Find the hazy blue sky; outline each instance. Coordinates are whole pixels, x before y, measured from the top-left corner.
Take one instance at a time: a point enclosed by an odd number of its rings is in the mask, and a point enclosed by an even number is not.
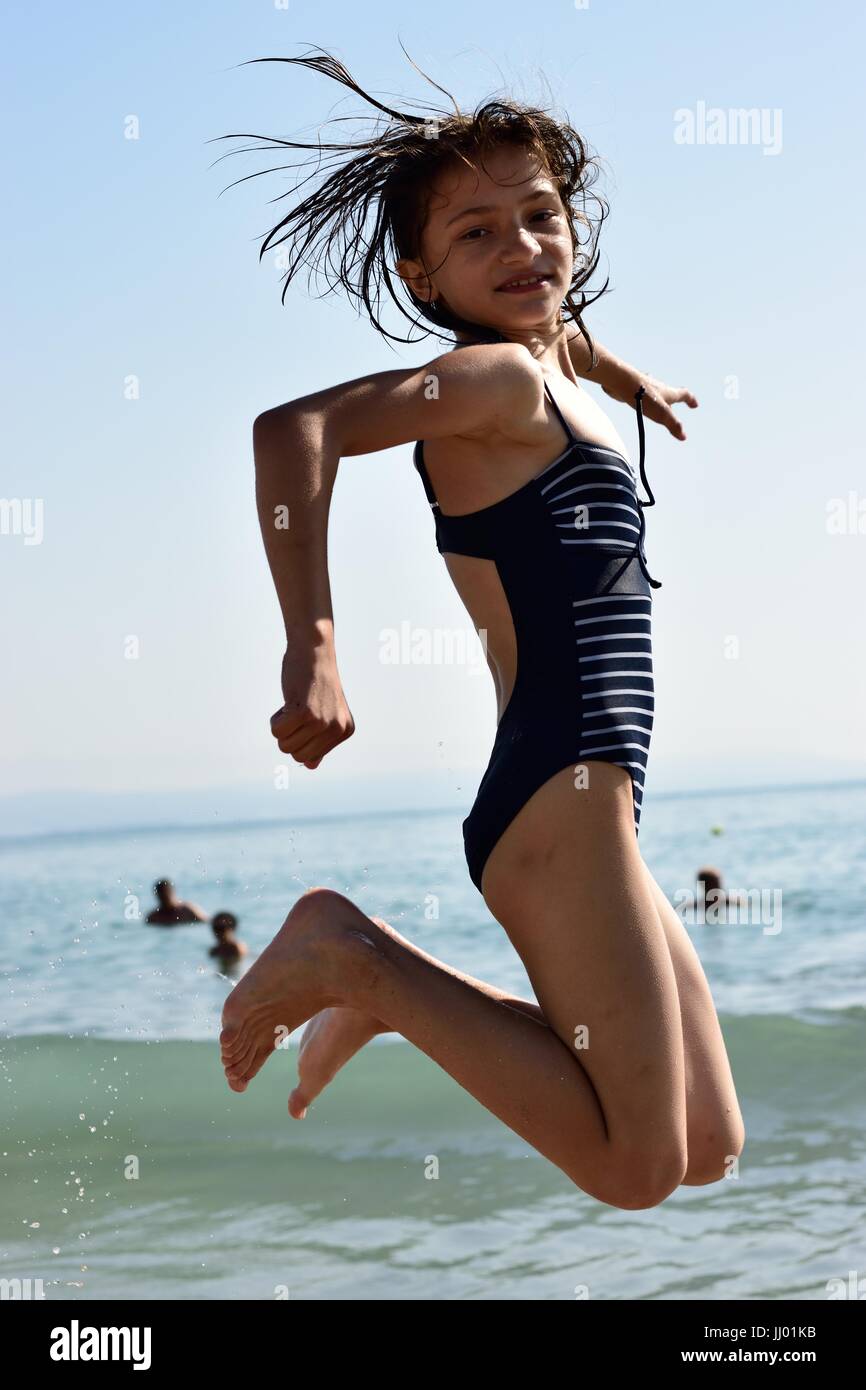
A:
[[[685,445],[648,425],[647,469],[658,505],[646,515],[649,569],[664,582],[654,601],[657,720],[646,790],[865,775],[863,581],[866,544],[862,370],[863,277],[862,16],[851,4],[544,3],[441,3],[433,7],[227,3],[7,7],[4,23],[4,441],[1,495],[43,509],[38,545],[10,521],[1,537],[4,668],[0,773],[6,792],[149,791],[247,784],[269,792],[279,755],[267,722],[280,702],[281,623],[255,517],[251,421],[265,407],[364,373],[423,363],[441,349],[433,337],[394,351],[341,300],[309,298],[302,275],[280,305],[280,271],[270,255],[258,264],[259,239],[288,204],[268,202],[289,186],[283,174],[264,175],[220,194],[233,180],[280,161],[260,154],[216,159],[239,142],[205,143],[230,131],[309,139],[320,121],[366,109],[329,79],[285,65],[235,66],[254,56],[299,56],[313,42],[333,51],[379,99],[442,100],[402,56],[398,35],[415,61],[468,107],[503,89],[568,116],[606,161],[604,191],[613,205],[601,245],[612,288],[587,319],[600,341],[646,370],[698,394]],[[342,463],[332,512],[331,565],[339,663],[358,732],[314,773],[291,767],[298,808],[396,774],[469,800],[493,743],[493,683],[476,665],[383,665],[379,637],[389,627],[472,630],[435,549],[431,518],[408,446]],[[760,108],[765,132],[749,142],[681,143],[681,110]],[[596,392],[636,460],[634,413]],[[841,535],[827,529],[834,497],[851,506]],[[138,379],[140,400],[124,398],[128,378]],[[130,635],[140,643],[136,661],[124,656]],[[124,138],[133,116],[140,138]]]

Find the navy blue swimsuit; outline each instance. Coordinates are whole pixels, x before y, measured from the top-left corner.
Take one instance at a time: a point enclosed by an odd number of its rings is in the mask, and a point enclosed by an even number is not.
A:
[[[545,382],[545,389],[570,442],[564,452],[517,491],[489,506],[464,515],[442,514],[423,459],[423,441],[417,441],[413,457],[434,514],[437,550],[493,560],[510,607],[518,647],[515,685],[498,726],[492,753],[462,833],[470,877],[480,892],[485,862],[505,829],[536,790],[562,769],[597,759],[627,768],[632,779],[635,831],[637,835],[654,708],[651,638],[651,590],[662,586],[649,575],[644,550],[644,507],[655,504],[644,470],[643,386],[635,395],[640,447],[640,476],[649,501],[640,500],[635,472],[621,453],[575,438]]]

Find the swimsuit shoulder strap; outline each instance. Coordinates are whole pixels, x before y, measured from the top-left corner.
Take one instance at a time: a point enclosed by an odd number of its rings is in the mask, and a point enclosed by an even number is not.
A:
[[[544,388],[563,427],[567,434],[570,444],[576,443],[576,438],[557,404],[546,379],[544,380]]]
[[[418,440],[413,453],[413,462],[421,477],[427,499],[432,508],[438,509],[439,505],[423,457],[423,441]],[[551,391],[547,380],[544,380],[544,388],[556,414],[568,438],[570,445],[576,442],[576,437],[560,409]],[[457,343],[456,348],[471,345]]]
[[[420,440],[416,442],[413,454],[413,462],[421,477],[427,499],[432,509],[438,509],[439,504],[423,458],[423,441]],[[576,442],[576,438],[567,421],[560,410],[545,379],[544,387],[563,428],[567,435],[570,445]],[[463,343],[457,346],[468,346]]]

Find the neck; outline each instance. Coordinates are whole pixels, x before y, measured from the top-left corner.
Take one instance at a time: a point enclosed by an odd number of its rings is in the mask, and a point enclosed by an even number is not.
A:
[[[556,365],[571,381],[578,382],[572,365],[569,347],[569,339],[564,321],[560,320],[550,325],[523,330],[501,329],[491,324],[491,330],[497,334],[499,341],[519,343],[526,347],[532,357],[550,367]],[[480,340],[458,330],[457,335],[458,346],[477,344]]]

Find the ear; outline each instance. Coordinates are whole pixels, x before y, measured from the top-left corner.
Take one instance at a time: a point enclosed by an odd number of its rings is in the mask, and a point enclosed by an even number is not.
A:
[[[435,297],[435,290],[423,266],[419,261],[408,258],[401,258],[396,263],[396,269],[401,278],[416,298],[425,303],[429,303]]]

